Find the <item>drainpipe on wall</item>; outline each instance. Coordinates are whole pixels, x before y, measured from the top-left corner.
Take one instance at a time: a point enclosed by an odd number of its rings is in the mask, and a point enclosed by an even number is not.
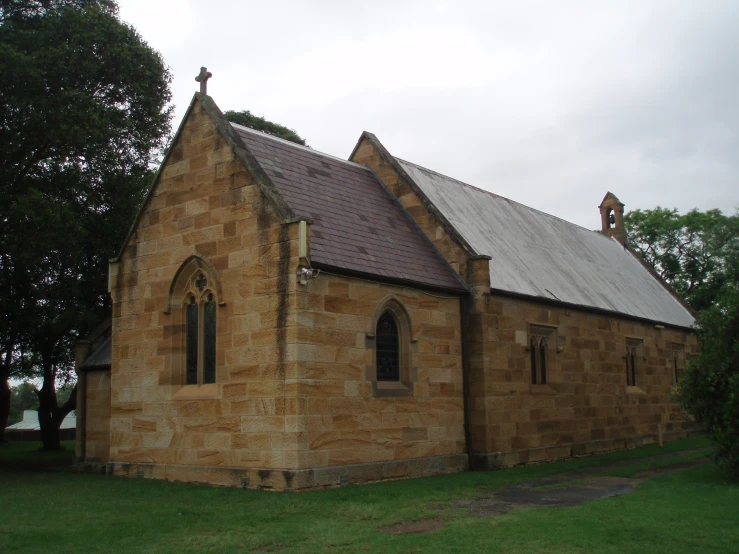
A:
[[[471,432],[471,412],[470,381],[469,345],[468,338],[469,316],[469,307],[470,295],[462,295],[460,298],[460,323],[462,350],[463,399],[465,447],[468,462],[468,466],[470,470],[475,469]]]

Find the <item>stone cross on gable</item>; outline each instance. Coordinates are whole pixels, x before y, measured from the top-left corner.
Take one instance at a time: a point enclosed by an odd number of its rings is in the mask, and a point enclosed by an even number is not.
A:
[[[195,80],[200,83],[200,93],[207,94],[207,82],[210,77],[212,77],[212,73],[207,71],[207,67],[201,67],[199,75],[195,77]]]

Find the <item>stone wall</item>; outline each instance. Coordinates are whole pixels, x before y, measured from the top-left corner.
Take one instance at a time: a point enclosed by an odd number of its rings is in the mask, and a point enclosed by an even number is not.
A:
[[[697,350],[695,334],[668,328],[661,330],[650,324],[599,314],[553,307],[521,299],[491,296],[488,257],[472,256],[444,225],[432,206],[428,205],[368,137],[363,136],[353,154],[352,161],[370,166],[378,175],[466,282],[471,292],[467,301],[467,350],[470,387],[470,429],[472,450],[479,453],[477,463],[484,467],[506,465],[551,459],[603,450],[624,448],[656,440],[658,427],[662,427],[666,440],[683,436],[694,426],[670,399],[672,384],[672,343],[683,344],[686,355]],[[551,354],[549,385],[532,387],[528,345],[528,325],[537,323],[556,327],[563,351]],[[625,344],[627,337],[644,339],[638,387],[626,389]]]
[[[484,448],[477,450],[489,454],[477,460],[485,466],[498,466],[545,460],[654,443],[661,425],[666,440],[686,436],[695,426],[669,397],[674,384],[673,352],[678,344],[684,352],[679,363],[684,367],[686,355],[697,352],[697,341],[694,334],[679,329],[659,328],[652,324],[540,304],[524,300],[491,295],[486,300],[486,313],[483,320],[487,345],[485,392],[484,404],[477,404],[478,419],[484,414],[486,424]],[[548,346],[547,385],[532,385],[530,354],[528,347],[529,327],[532,323],[547,326],[553,331]],[[637,361],[637,387],[626,387],[626,339],[639,339],[643,341]]]
[[[191,481],[222,482],[222,475],[203,468],[285,468],[297,465],[295,439],[286,426],[286,416],[297,414],[295,399],[286,396],[285,377],[295,375],[295,269],[297,265],[297,224],[282,224],[275,212],[197,100],[160,173],[158,184],[145,206],[135,232],[112,271],[113,325],[112,367],[111,374],[110,467],[116,473],[131,473]],[[200,255],[212,265],[220,282],[217,315],[216,385],[185,385],[180,368],[184,329],[175,304],[169,311],[170,288],[178,268],[192,255]]]
[[[86,394],[85,407],[85,433],[84,442],[85,448],[84,457],[85,461],[101,464],[108,462],[110,447],[110,415],[111,407],[110,370],[99,370],[93,371],[87,370],[83,377],[86,381],[85,390]]]
[[[287,381],[288,394],[297,397],[299,416],[288,418],[288,425],[294,432],[298,446],[299,468],[313,468],[354,464],[391,463],[383,469],[374,466],[368,468],[377,478],[407,476],[410,470],[408,465],[392,463],[417,458],[437,458],[436,473],[465,468],[463,392],[459,297],[323,273],[298,290],[297,340],[298,352],[297,379]],[[400,304],[409,317],[412,332],[409,341],[401,340],[401,349],[409,348],[410,390],[397,397],[392,389],[388,396],[374,384],[374,324],[389,301]],[[325,472],[326,480],[314,485],[340,484],[341,472]]]

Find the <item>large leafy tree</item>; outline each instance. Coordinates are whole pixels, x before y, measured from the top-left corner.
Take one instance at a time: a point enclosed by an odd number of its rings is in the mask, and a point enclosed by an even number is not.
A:
[[[307,146],[306,141],[293,130],[286,127],[280,124],[269,121],[262,117],[254,115],[248,110],[242,111],[238,111],[229,110],[224,113],[225,118],[234,123],[253,129],[305,146]]]
[[[725,287],[739,283],[739,214],[728,216],[717,210],[702,212],[695,209],[681,216],[678,211],[658,207],[651,210],[637,210],[626,213],[625,222],[630,244],[657,273],[677,291],[695,310],[700,311],[713,305]]]
[[[698,316],[697,332],[701,349],[700,354],[690,365],[682,377],[677,392],[677,397],[684,409],[705,425],[707,433],[714,443],[714,460],[726,470],[730,478],[739,480],[739,289],[729,285],[722,292],[716,303]]]
[[[75,407],[75,394],[62,406],[57,405],[56,384],[68,380],[73,363],[72,346],[74,339],[84,335],[105,315],[107,261],[122,241],[151,177],[149,158],[162,148],[170,129],[170,75],[159,54],[150,48],[134,29],[118,20],[116,3],[103,0],[18,0],[2,3],[0,10],[0,157],[0,369],[0,434],[5,432],[10,394],[8,380],[14,373],[37,374],[44,382],[38,391],[40,420],[45,448],[59,448],[58,428],[65,415]]]

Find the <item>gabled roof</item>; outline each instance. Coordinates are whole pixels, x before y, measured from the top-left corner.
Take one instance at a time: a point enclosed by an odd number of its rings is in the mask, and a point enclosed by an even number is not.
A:
[[[227,121],[211,97],[196,92],[172,143],[178,140],[197,100],[212,119],[219,134],[225,139],[283,221],[312,220],[310,246],[312,263],[316,266],[383,280],[461,292],[466,291],[466,285],[378,177],[368,168]],[[157,185],[161,171],[169,155],[168,151],[118,255],[111,262],[119,261],[125,247],[138,226],[138,222]]]
[[[467,290],[463,282],[378,177],[368,168],[235,124],[231,124],[245,146],[276,189],[298,218],[311,219],[310,241],[311,263],[318,267],[326,267],[413,284],[460,291]]]
[[[634,254],[613,239],[494,194],[474,187],[409,162],[395,158],[397,164],[412,181],[412,185],[442,214],[460,236],[476,253],[490,256],[490,285],[493,290],[616,313],[650,321],[689,328],[694,322],[693,316],[671,293],[661,281],[651,274]]]

